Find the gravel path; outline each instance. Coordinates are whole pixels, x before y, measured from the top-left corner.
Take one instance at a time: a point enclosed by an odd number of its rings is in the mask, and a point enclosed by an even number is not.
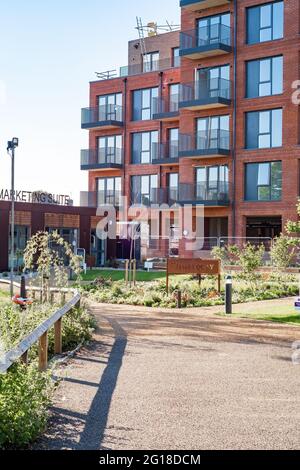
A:
[[[93,344],[79,353],[67,366],[60,368],[59,375],[65,379],[57,390],[49,428],[44,437],[35,445],[35,449],[160,449],[300,449],[300,366],[293,365],[291,359],[291,345],[296,340],[300,340],[300,328],[270,323],[213,316],[210,309],[192,310],[181,312],[106,305],[92,305],[92,311],[97,317],[99,326]]]

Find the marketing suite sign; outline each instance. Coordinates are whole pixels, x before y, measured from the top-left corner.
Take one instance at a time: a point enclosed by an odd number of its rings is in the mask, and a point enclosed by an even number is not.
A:
[[[37,191],[15,190],[14,193],[14,198],[15,202],[31,203],[56,205],[65,206],[72,206],[73,202],[69,195],[58,195],[51,193],[41,191]],[[11,190],[4,189],[0,189],[0,201],[11,201],[13,194]]]

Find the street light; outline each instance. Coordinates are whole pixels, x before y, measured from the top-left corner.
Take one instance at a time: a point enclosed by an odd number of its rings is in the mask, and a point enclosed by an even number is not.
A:
[[[13,296],[14,291],[13,287],[14,269],[14,242],[15,208],[15,189],[14,185],[15,175],[15,148],[17,148],[19,144],[19,138],[13,137],[11,141],[8,141],[7,147],[7,151],[11,158],[11,216],[11,255],[10,278],[10,286],[11,296]]]

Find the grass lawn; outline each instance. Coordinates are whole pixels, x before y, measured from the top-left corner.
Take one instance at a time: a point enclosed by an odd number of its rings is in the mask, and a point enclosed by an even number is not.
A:
[[[125,271],[112,270],[108,269],[106,270],[88,270],[86,275],[83,275],[82,280],[85,281],[92,281],[100,277],[106,278],[110,278],[114,281],[119,281],[125,279]],[[158,279],[166,278],[166,272],[155,272],[137,271],[137,281],[144,282],[149,282]]]
[[[234,307],[234,312],[233,316],[244,318],[252,318],[258,320],[263,320],[276,322],[281,323],[287,323],[300,325],[300,312],[296,312],[292,304],[279,306],[274,303],[274,305],[271,301],[269,306],[261,306],[253,307],[246,304],[242,307],[242,311],[239,313],[235,313],[236,307]],[[238,308],[241,310],[241,307]]]

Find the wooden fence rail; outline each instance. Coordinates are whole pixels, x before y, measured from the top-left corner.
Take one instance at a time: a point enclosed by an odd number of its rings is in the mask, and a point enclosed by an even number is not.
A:
[[[39,371],[46,371],[48,364],[48,332],[54,325],[55,333],[55,344],[54,346],[56,355],[62,353],[62,318],[76,306],[79,305],[81,297],[77,291],[73,291],[74,295],[72,299],[39,326],[31,333],[19,343],[19,345],[4,354],[0,359],[0,373],[5,373],[17,360],[21,359],[22,362],[27,363],[29,349],[36,343],[39,342]]]

